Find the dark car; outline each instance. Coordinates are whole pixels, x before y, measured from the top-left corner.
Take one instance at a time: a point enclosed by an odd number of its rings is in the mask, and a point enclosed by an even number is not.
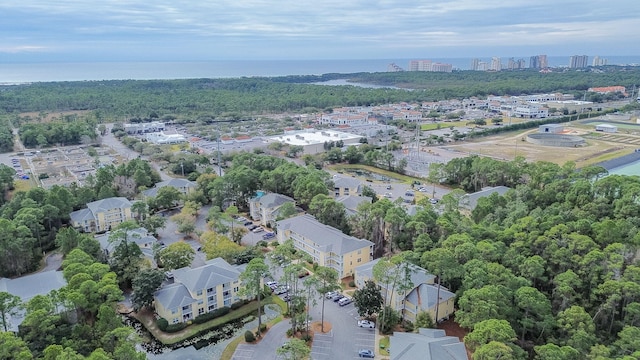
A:
[[[245,226],[249,226],[253,224],[253,223],[252,221],[248,221],[248,220],[244,222],[243,225]]]
[[[344,295],[340,294],[336,296],[333,299],[333,301],[337,303],[340,300],[345,297]]]
[[[275,237],[275,233],[272,232],[268,232],[262,235],[262,239],[264,239],[265,240],[270,239]]]

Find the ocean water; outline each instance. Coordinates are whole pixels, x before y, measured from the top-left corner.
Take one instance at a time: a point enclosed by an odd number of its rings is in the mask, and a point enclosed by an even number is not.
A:
[[[351,60],[244,60],[232,61],[228,60],[191,62],[92,62],[70,63],[59,62],[51,63],[0,63],[0,84],[59,81],[112,80],[133,79],[137,80],[160,79],[213,78],[231,78],[256,76],[267,77],[293,75],[318,75],[332,73],[385,72],[391,62],[407,70],[410,59],[355,59]],[[470,70],[471,58],[427,58],[435,62],[450,63],[455,68],[462,70]],[[612,57],[600,56],[608,59],[610,65],[640,64],[640,56]],[[567,66],[570,56],[549,56],[548,60],[550,67]],[[524,58],[528,63],[529,56],[521,56],[514,59]],[[506,63],[508,58],[503,57],[501,62]],[[483,61],[491,60],[482,57]]]

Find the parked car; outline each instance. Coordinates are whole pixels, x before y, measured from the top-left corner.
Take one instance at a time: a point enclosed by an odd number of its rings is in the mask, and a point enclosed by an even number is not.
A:
[[[391,185],[387,185],[386,188],[387,190],[391,190],[392,188],[392,186]]]
[[[243,225],[246,226],[254,225],[253,224],[253,222],[251,221],[246,220],[248,221],[244,221]]]
[[[285,287],[280,286],[275,289],[274,292],[276,295],[280,295],[288,292],[288,289]]]
[[[341,299],[338,301],[338,305],[342,307],[343,306],[345,306],[353,302],[352,298],[345,296],[345,297]]]
[[[333,301],[335,302],[339,302],[341,299],[345,297],[345,296],[341,294],[337,294],[337,295],[333,297]]]
[[[414,196],[414,192],[412,191],[407,191],[406,193],[405,191],[405,196],[413,197]]]
[[[332,299],[334,295],[338,294],[338,292],[336,291],[330,291],[325,294],[325,298],[328,299]]]
[[[258,226],[254,224],[250,225],[246,228],[251,231],[252,231],[258,228]]]
[[[268,232],[264,234],[263,233],[262,238],[265,240],[270,239],[275,237],[275,233],[271,232]]]
[[[261,227],[256,227],[256,228],[252,230],[252,232],[257,233],[264,232],[264,229]]]
[[[434,198],[431,198],[430,201],[431,204],[436,204],[438,203],[438,199]]]
[[[265,286],[266,285],[270,287],[275,285],[276,287],[278,284],[278,282],[276,281],[269,281],[265,282]]]
[[[358,352],[359,357],[364,358],[374,358],[375,355],[374,354],[372,350],[368,349],[360,349]]]
[[[241,216],[239,217],[238,217],[235,219],[241,222],[246,222],[247,220],[247,218]]]
[[[372,329],[375,328],[375,323],[371,321],[367,320],[359,320],[358,322],[358,326],[364,328],[368,328]]]

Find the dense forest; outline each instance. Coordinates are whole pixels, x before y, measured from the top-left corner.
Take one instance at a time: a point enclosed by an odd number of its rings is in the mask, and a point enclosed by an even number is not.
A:
[[[146,117],[153,113],[169,119],[186,116],[243,117],[277,112],[318,111],[340,106],[363,106],[397,102],[433,101],[456,98],[493,95],[514,95],[555,92],[573,92],[580,96],[590,87],[597,86],[622,85],[630,89],[640,82],[640,68],[611,66],[597,71],[566,70],[561,72],[541,73],[532,70],[493,72],[463,71],[450,73],[420,72],[333,74],[318,76],[295,76],[264,78],[259,77],[227,79],[145,80],[125,80],[35,83],[0,87],[0,113],[13,114],[28,112],[50,112],[76,110],[92,110],[97,121],[121,121],[127,117]],[[346,78],[355,82],[375,83],[415,90],[406,90],[395,88],[379,88],[375,89],[352,86],[320,86],[313,83],[337,78]]]

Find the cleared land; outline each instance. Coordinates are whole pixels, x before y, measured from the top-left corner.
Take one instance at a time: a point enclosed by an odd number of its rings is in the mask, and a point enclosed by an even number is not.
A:
[[[458,143],[444,146],[445,148],[468,155],[475,154],[505,160],[512,160],[517,156],[524,156],[528,162],[547,161],[562,165],[568,161],[574,161],[577,167],[591,165],[628,154],[640,147],[640,136],[625,135],[626,138],[633,137],[632,141],[623,142],[614,140],[614,137],[604,135],[590,136],[590,132],[580,128],[566,125],[564,134],[582,136],[588,141],[586,146],[573,148],[536,145],[526,141],[526,134],[537,132],[537,129],[520,132],[512,132]]]

